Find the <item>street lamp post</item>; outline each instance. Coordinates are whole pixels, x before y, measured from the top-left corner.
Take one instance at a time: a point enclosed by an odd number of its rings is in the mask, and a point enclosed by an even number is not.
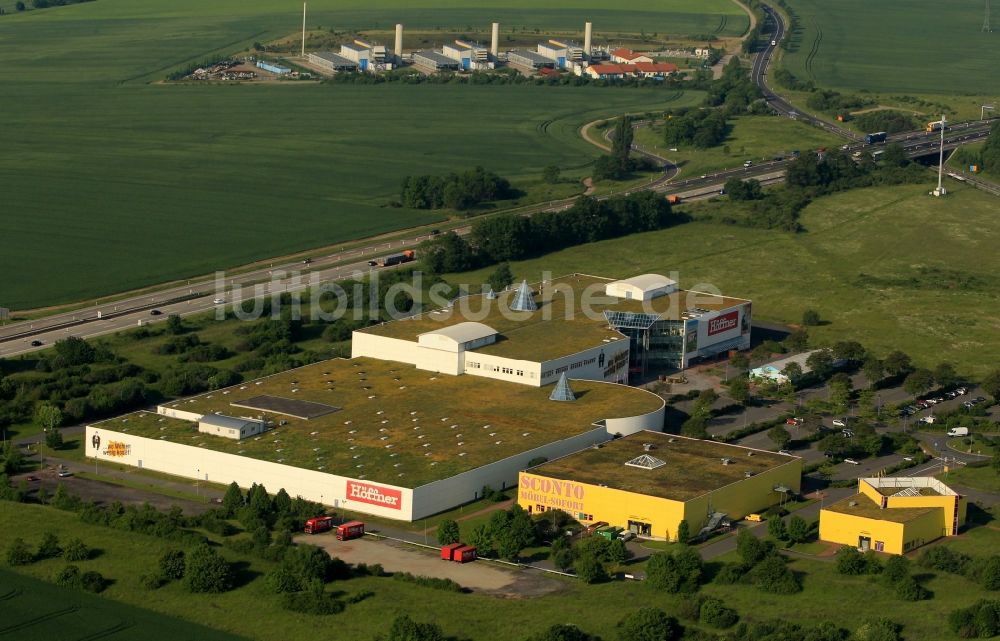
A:
[[[40,473],[44,468],[44,445],[45,437],[47,434],[47,428],[43,428],[43,439],[39,441],[39,460],[40,458],[39,468]]]

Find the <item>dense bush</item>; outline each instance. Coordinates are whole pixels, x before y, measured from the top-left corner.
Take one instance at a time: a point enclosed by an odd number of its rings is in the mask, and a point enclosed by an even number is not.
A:
[[[91,551],[79,538],[69,539],[63,550],[63,555],[64,559],[71,562],[82,561],[89,559]]]
[[[63,551],[59,544],[58,536],[51,532],[46,532],[39,544],[36,554],[36,558],[40,560],[44,559],[53,558],[61,555]]]
[[[701,557],[695,549],[683,545],[673,552],[658,552],[652,555],[647,564],[647,584],[656,589],[671,593],[691,593],[697,591],[701,581],[703,570],[703,565]]]
[[[728,607],[719,599],[709,598],[702,603],[700,609],[699,620],[703,623],[710,626],[721,629],[728,628],[736,624],[739,620],[739,616],[735,610]]]
[[[949,614],[948,623],[951,630],[963,638],[990,638],[1000,634],[1000,601],[986,600],[980,600],[972,606],[955,610]]]
[[[396,572],[392,574],[392,578],[398,580],[430,588],[441,590],[461,593],[467,591],[461,585],[449,579],[415,575],[405,572]]]
[[[188,590],[197,593],[221,593],[232,589],[234,578],[231,566],[216,550],[206,545],[201,545],[191,552],[186,562],[185,577],[185,583]]]
[[[345,609],[344,603],[322,590],[322,583],[312,589],[300,592],[287,592],[282,595],[281,602],[283,608],[298,613],[318,615],[328,615],[340,613]]]
[[[644,607],[630,613],[620,620],[617,627],[619,638],[625,641],[674,641],[681,638],[682,629],[675,618],[669,616],[660,609],[649,607]]]
[[[663,125],[664,135],[664,141],[668,146],[689,145],[703,149],[713,147],[722,143],[728,135],[731,128],[728,124],[725,113],[718,110],[707,110],[695,108],[671,113]]]
[[[10,566],[22,566],[32,563],[35,559],[34,555],[28,545],[23,539],[18,537],[12,540],[7,548],[5,556],[6,563]]]
[[[855,575],[876,574],[881,571],[881,564],[873,552],[869,552],[863,555],[855,548],[851,546],[845,546],[836,552],[835,560],[836,568],[839,573],[849,575]]]
[[[78,566],[74,565],[67,565],[57,573],[53,581],[58,585],[64,587],[78,587],[80,580],[80,570]]]
[[[890,134],[917,129],[921,124],[913,117],[905,113],[893,110],[877,110],[856,116],[855,123],[861,129],[868,132],[879,132],[884,131]]]
[[[169,549],[160,556],[158,563],[160,575],[166,579],[171,580],[179,580],[184,577],[186,568],[186,556],[184,551],[179,549]]]

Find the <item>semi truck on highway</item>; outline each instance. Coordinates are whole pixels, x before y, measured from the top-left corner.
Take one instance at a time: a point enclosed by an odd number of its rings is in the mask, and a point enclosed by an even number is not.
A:
[[[887,138],[887,132],[881,132],[871,133],[865,135],[864,140],[866,144],[872,144],[881,142],[885,142]]]
[[[376,265],[380,267],[392,266],[409,262],[415,260],[415,252],[412,250],[406,250],[401,253],[388,256],[380,257],[375,261]]]
[[[936,132],[941,130],[942,124],[941,120],[927,123],[926,128],[926,132]]]

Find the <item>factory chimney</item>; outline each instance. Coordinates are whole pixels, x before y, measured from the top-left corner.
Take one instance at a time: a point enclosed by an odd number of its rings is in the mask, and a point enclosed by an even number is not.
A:
[[[403,24],[396,24],[395,33],[395,40],[394,53],[397,59],[401,59],[403,51]]]
[[[498,56],[499,48],[499,31],[500,27],[499,23],[496,22],[492,23],[491,53],[495,60]]]
[[[587,60],[591,57],[592,45],[592,22],[585,22],[584,47],[584,55]]]

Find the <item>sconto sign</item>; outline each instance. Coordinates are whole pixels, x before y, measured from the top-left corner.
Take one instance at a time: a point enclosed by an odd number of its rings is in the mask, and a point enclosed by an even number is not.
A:
[[[401,510],[401,504],[402,492],[400,491],[360,482],[347,480],[346,496],[348,499],[398,510]]]
[[[728,331],[737,327],[739,320],[739,311],[732,311],[709,320],[708,329],[707,334],[710,336]]]
[[[552,508],[568,509],[575,511],[583,511],[586,490],[584,485],[570,481],[523,474],[519,480],[519,495],[523,499]]]

